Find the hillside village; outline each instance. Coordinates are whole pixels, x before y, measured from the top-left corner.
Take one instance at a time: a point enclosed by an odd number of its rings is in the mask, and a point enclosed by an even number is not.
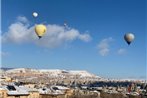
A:
[[[86,71],[79,71],[75,70],[75,71],[71,70],[71,71],[55,69],[53,70],[41,70],[26,68],[20,68],[16,69],[12,69],[6,70],[1,69],[0,72],[1,75],[0,80],[1,84],[0,85],[0,98],[147,98],[147,85],[145,80],[115,80],[111,80],[97,76]]]

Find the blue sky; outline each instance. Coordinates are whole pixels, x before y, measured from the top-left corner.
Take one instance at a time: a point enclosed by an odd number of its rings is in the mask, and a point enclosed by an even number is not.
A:
[[[1,9],[2,17],[2,48],[1,52],[2,60],[2,67],[12,67],[16,68],[21,67],[31,68],[50,69],[85,70],[96,74],[104,77],[115,78],[145,78],[146,76],[146,14],[146,4],[145,0],[83,0],[37,0],[2,0],[2,11]],[[47,30],[48,30],[40,41],[35,34],[33,25],[43,23],[47,26]],[[129,47],[123,39],[124,34],[128,32],[132,32],[135,36],[135,39]],[[70,29],[66,31],[63,25],[64,21],[66,21]],[[37,18],[32,17],[32,13],[35,11],[39,14]],[[59,38],[60,34],[64,37]]]

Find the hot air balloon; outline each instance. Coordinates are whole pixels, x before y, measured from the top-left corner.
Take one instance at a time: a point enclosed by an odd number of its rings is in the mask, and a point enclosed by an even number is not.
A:
[[[33,14],[33,17],[37,17],[38,15],[38,13],[37,12],[33,12],[32,16]]]
[[[39,38],[40,39],[45,33],[47,29],[45,25],[41,24],[35,26],[35,31],[37,35]]]
[[[64,25],[65,28],[68,28],[68,25],[66,20],[65,20],[63,25]]]
[[[124,35],[124,38],[128,45],[132,44],[131,43],[134,39],[135,38],[134,34],[130,33],[128,33]]]
[[[64,27],[66,28],[67,27],[67,23],[65,21],[64,23]]]

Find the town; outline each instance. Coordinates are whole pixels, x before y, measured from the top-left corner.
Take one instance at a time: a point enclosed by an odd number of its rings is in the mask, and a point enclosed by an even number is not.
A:
[[[53,69],[55,70],[41,70],[26,68],[18,68],[16,69],[6,69],[8,70],[1,69],[0,72],[1,76],[0,77],[0,98],[147,98],[147,85],[146,80],[141,80],[121,79],[108,79],[97,76],[86,71],[78,71],[76,70],[72,71]]]

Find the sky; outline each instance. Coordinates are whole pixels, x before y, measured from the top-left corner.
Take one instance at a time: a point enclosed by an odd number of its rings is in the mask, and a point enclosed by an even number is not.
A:
[[[77,70],[86,70],[102,77],[113,78],[137,78],[139,79],[147,77],[146,74],[147,67],[146,66],[146,24],[146,0],[80,0],[17,0],[1,0],[1,55],[1,67],[18,68],[24,68],[47,69],[54,69]],[[39,40],[35,33],[34,28],[36,24],[43,24],[47,26],[47,30],[44,36]],[[134,34],[135,38],[131,45],[127,45],[124,39],[124,34],[128,33],[129,32]],[[32,15],[33,11],[38,13],[38,17],[34,18]],[[66,20],[67,28],[63,25]]]

